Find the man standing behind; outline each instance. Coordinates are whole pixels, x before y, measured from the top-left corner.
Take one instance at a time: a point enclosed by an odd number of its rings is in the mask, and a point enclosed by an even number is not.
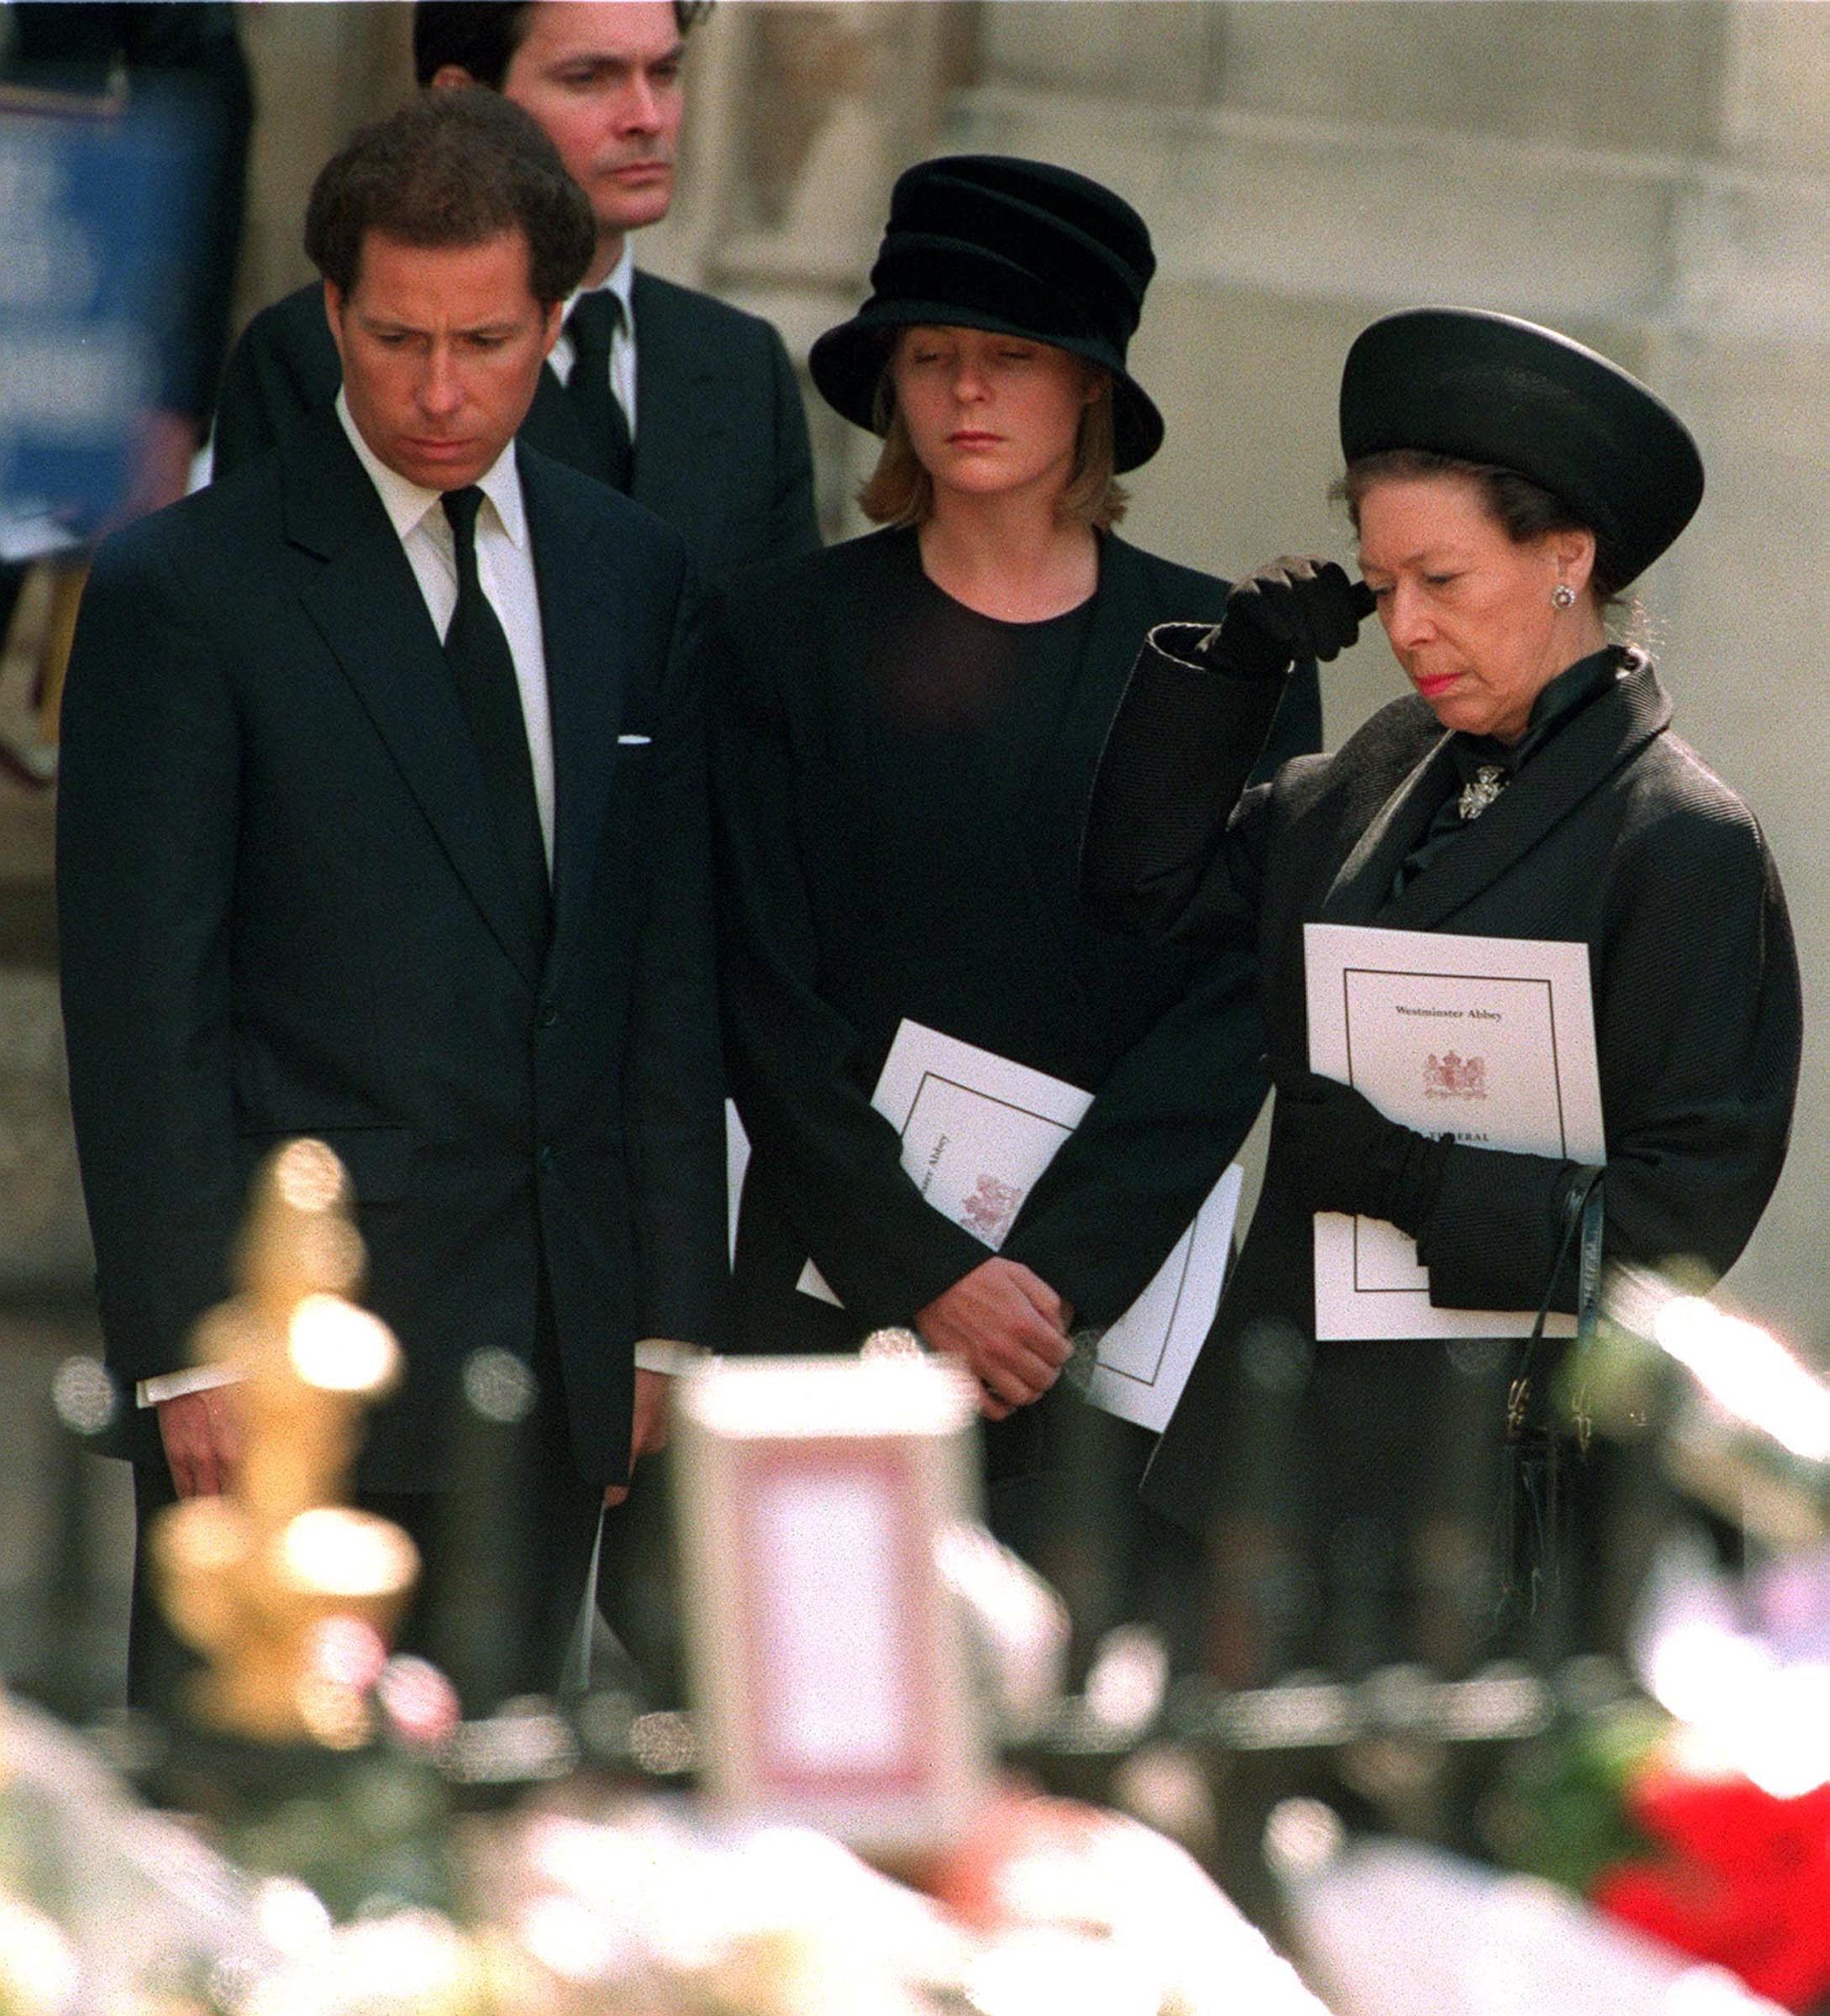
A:
[[[111,1368],[129,1395],[141,1524],[174,1496],[222,1489],[238,1460],[234,1391],[183,1371],[192,1324],[228,1289],[228,1259],[252,1163],[275,1141],[305,1133],[328,1140],[351,1172],[370,1265],[366,1298],[404,1345],[404,1385],[373,1417],[359,1476],[363,1502],[407,1524],[427,1555],[426,1605],[453,1578],[450,1434],[465,1362],[486,1347],[515,1353],[538,1381],[528,1501],[478,1507],[480,1520],[528,1518],[504,1686],[550,1686],[581,1596],[599,1504],[620,1499],[634,1462],[664,1436],[667,1378],[635,1368],[638,1339],[715,1342],[723,1283],[723,1144],[691,564],[680,537],[615,494],[513,441],[594,236],[586,205],[537,124],[496,93],[432,92],[356,137],[318,178],[305,229],[343,373],[342,396],[242,470],[103,543],[82,608],[66,706],[58,875],[72,1100]],[[143,1702],[162,1696],[166,1645],[137,1589],[130,1690]]]
[[[660,0],[418,1],[413,20],[418,81],[440,88],[479,83],[501,92],[539,121],[592,207],[597,244],[531,406],[523,434],[534,446],[628,492],[683,533],[702,572],[718,575],[745,563],[808,551],[818,545],[805,414],[786,352],[772,325],[705,295],[634,270],[628,234],[664,218],[671,202],[682,110],[686,24],[698,9]],[[251,322],[226,368],[215,425],[215,469],[221,475],[271,444],[285,428],[334,399],[339,364],[314,287],[267,307]]]

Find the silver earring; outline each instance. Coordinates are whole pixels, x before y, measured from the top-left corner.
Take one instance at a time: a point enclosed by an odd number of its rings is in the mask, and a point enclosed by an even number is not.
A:
[[[1560,611],[1572,607],[1576,599],[1575,592],[1567,583],[1560,582],[1551,591],[1550,600],[1553,606]]]

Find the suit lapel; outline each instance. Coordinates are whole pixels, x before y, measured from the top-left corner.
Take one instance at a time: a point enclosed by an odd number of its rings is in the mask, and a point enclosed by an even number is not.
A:
[[[554,748],[555,811],[554,881],[555,937],[549,976],[555,979],[586,900],[609,799],[623,706],[624,662],[617,641],[628,633],[627,587],[603,542],[592,542],[590,525],[577,512],[565,510],[537,458],[518,457],[536,570]]]
[[[1060,732],[1038,761],[1037,790],[1077,795],[1089,788],[1092,768],[1151,622],[1157,619],[1138,552],[1108,533],[1101,538],[1099,577],[1090,625],[1083,644],[1072,692],[1067,696]]]
[[[1324,921],[1347,923],[1367,922],[1381,909],[1400,864],[1428,827],[1443,798],[1454,764],[1446,732],[1438,739],[1373,814],[1335,876],[1322,903],[1321,916]]]
[[[1030,777],[1022,798],[1016,833],[1012,836],[1017,858],[1028,859],[1033,840],[1060,832],[1064,820],[1077,829],[1097,759],[1152,616],[1152,604],[1139,553],[1108,533],[1100,542],[1099,575],[1093,606],[1067,693],[1060,696],[1056,718],[1034,753]],[[1060,930],[1056,905],[1045,901],[1042,906],[1054,929]]]
[[[518,438],[565,465],[602,482],[606,479],[604,456],[594,452],[580,426],[577,412],[550,362],[542,366],[533,402],[518,434]]]
[[[300,591],[306,610],[360,700],[418,806],[492,932],[530,985],[537,984],[507,862],[497,840],[482,777],[437,636],[409,563],[370,480],[350,449],[334,412],[313,417],[286,451],[282,463],[287,533],[291,543],[320,563]]]
[[[1396,928],[1433,929],[1469,904],[1577,808],[1670,721],[1670,705],[1649,663],[1643,661],[1557,731],[1553,746],[1528,763],[1472,827],[1386,910],[1380,921]]]
[[[637,411],[631,494],[637,501],[681,531],[696,549],[700,542],[706,498],[717,496],[718,484],[706,479],[717,469],[720,439],[727,431],[723,414],[724,404],[714,396],[718,360],[707,353],[703,330],[692,325],[682,307],[689,297],[638,270],[634,279],[632,306],[637,355]]]

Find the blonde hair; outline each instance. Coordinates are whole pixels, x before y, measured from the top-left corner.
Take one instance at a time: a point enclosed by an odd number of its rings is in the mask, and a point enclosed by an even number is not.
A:
[[[875,524],[918,528],[932,517],[935,503],[933,480],[917,454],[897,404],[890,361],[886,360],[874,399],[873,423],[884,439],[875,469],[856,495],[860,511]],[[1129,496],[1115,476],[1116,448],[1110,376],[1081,412],[1070,476],[1055,507],[1058,520],[1103,532],[1123,520]]]

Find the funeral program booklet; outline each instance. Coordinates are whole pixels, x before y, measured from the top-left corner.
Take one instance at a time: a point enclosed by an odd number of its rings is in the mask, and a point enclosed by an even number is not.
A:
[[[1587,949],[1581,942],[1512,939],[1311,923],[1304,928],[1311,1069],[1359,1089],[1386,1116],[1420,1131],[1477,1145],[1601,1164],[1605,1152]],[[1318,1339],[1494,1337],[1529,1335],[1537,1312],[1434,1309],[1412,1240],[1385,1221],[1340,1213],[1315,1214],[1314,1268]],[[1574,1334],[1571,1320],[1554,1315],[1546,1328],[1559,1335]]]
[[[899,1130],[902,1163],[926,1200],[995,1251],[1002,1243],[1029,1190],[1092,1103],[1092,1095],[1059,1079],[905,1018],[886,1058],[871,1102]],[[1165,1425],[1215,1314],[1238,1206],[1243,1173],[1236,1163],[1224,1172],[1191,1225],[1141,1296],[1101,1337],[1087,1393],[1094,1403],[1119,1417],[1159,1431]],[[801,1292],[837,1304],[838,1299],[810,1260],[797,1282]]]

